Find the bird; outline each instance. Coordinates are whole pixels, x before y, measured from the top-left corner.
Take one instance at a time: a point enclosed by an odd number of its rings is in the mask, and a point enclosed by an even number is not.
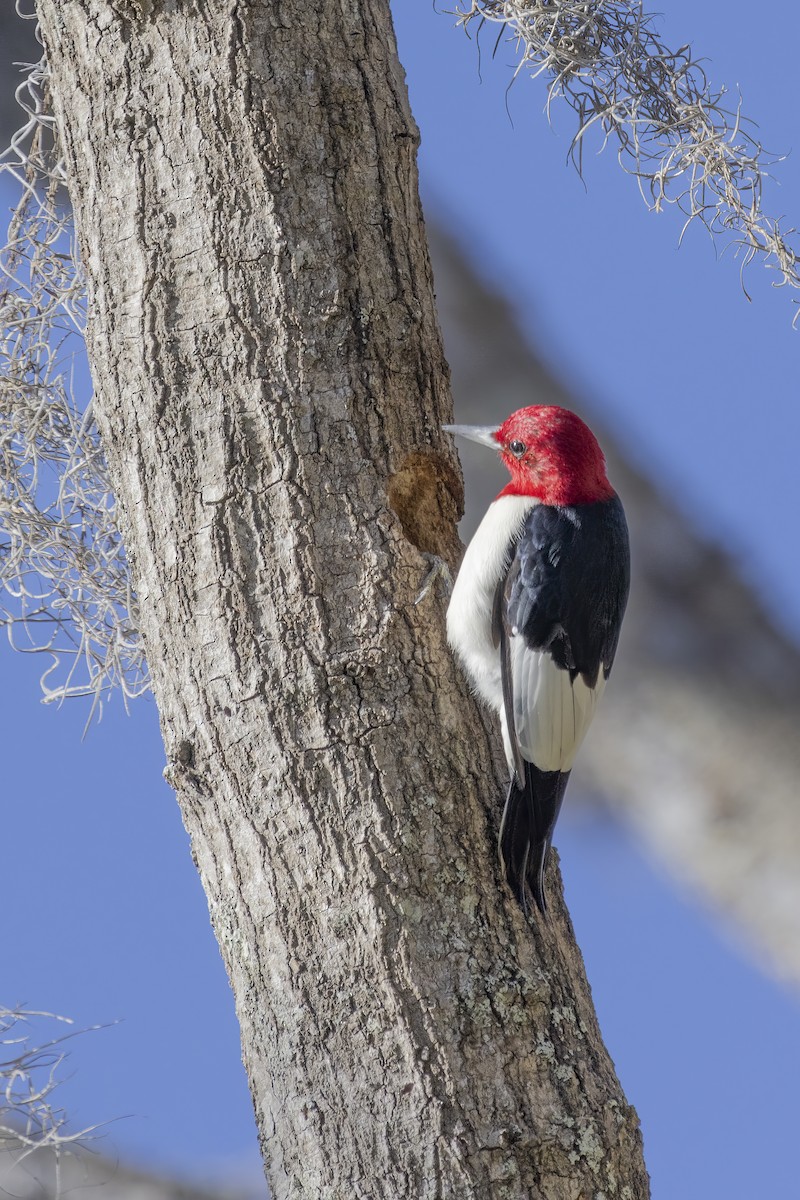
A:
[[[603,452],[590,428],[572,411],[556,405],[533,405],[519,409],[497,427],[446,425],[445,431],[489,446],[497,452],[512,477],[486,511],[466,550],[452,590],[447,613],[447,638],[478,696],[499,715],[510,780],[497,844],[505,877],[527,917],[530,912],[529,895],[546,918],[545,870],[554,830],[576,754],[592,720],[614,662],[630,585],[629,537],[622,503],[608,480]]]

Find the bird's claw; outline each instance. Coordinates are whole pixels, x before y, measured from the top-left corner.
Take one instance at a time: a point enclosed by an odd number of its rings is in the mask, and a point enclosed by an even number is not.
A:
[[[437,555],[424,551],[423,556],[429,564],[429,569],[423,580],[421,589],[415,600],[415,606],[419,605],[425,598],[438,579],[443,581],[448,597],[452,591],[453,583],[452,573],[446,561]]]

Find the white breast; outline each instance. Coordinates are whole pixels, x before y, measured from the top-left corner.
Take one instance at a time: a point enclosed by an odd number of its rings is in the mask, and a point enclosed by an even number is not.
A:
[[[519,536],[526,516],[538,501],[531,497],[501,496],[491,504],[467,549],[453,591],[447,614],[447,633],[449,643],[458,656],[479,696],[498,712],[502,712],[503,703],[500,654],[492,639],[492,610],[496,587],[508,567],[511,549]]]

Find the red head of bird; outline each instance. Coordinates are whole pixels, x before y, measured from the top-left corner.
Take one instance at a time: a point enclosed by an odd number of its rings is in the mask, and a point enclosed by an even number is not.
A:
[[[511,476],[511,481],[500,495],[528,495],[546,504],[559,506],[589,503],[610,499],[615,494],[607,479],[605,459],[596,438],[586,424],[570,410],[550,405],[536,405],[516,410],[500,427],[445,426],[448,431],[490,446],[498,451]]]

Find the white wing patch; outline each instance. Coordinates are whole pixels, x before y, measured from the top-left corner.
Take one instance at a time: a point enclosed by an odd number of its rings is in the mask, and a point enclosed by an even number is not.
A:
[[[522,636],[515,635],[510,638],[510,653],[515,731],[522,757],[543,771],[567,771],[571,769],[578,750],[588,729],[605,686],[604,672],[601,666],[596,686],[590,689],[579,674],[571,681],[570,672],[557,666],[548,650],[530,649]],[[512,770],[509,740],[504,720],[504,742]]]

